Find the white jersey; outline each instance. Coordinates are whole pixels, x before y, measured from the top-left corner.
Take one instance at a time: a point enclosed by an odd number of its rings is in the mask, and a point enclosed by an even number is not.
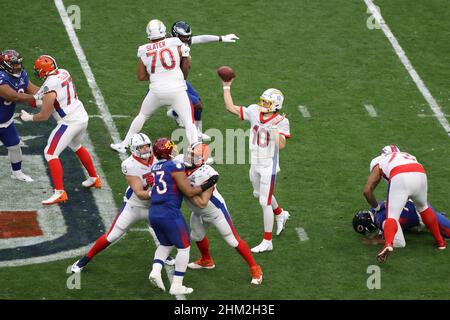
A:
[[[271,166],[275,160],[279,172],[278,150],[275,150],[276,142],[270,133],[272,129],[272,122],[279,117],[282,117],[277,112],[271,117],[267,119],[263,120],[263,114],[259,109],[258,105],[254,104],[249,106],[240,108],[240,116],[241,120],[246,120],[250,122],[251,127],[249,145],[250,143],[251,163],[252,164]],[[286,139],[291,137],[290,133],[289,120],[285,118],[277,125],[279,134],[283,135]]]
[[[156,93],[163,93],[186,90],[187,88],[183,73],[180,67],[181,63],[181,56],[177,48],[183,44],[179,38],[174,37],[160,40],[160,41],[148,43],[139,47],[137,55],[142,61],[146,67],[150,81],[149,89]]]
[[[196,215],[204,215],[213,213],[221,209],[222,206],[225,206],[225,202],[223,198],[217,189],[216,185],[212,194],[210,200],[205,208],[200,208],[196,206],[189,200],[187,202],[188,205]],[[192,186],[199,186],[205,182],[211,177],[219,174],[215,169],[208,165],[205,164],[200,167],[188,173],[188,179]]]
[[[58,69],[56,72],[48,76],[38,92],[38,95],[48,92],[55,92],[57,96],[54,105],[54,109],[52,113],[55,120],[59,123],[83,123],[88,121],[89,119],[88,115],[81,101],[78,99],[75,87],[72,80],[71,76],[67,70],[63,69]]]
[[[129,176],[137,176],[142,183],[144,190],[149,190],[150,192],[153,182],[153,177],[151,174],[151,165],[155,162],[152,154],[149,163],[144,163],[144,161],[132,155],[122,162],[122,171],[124,175]],[[149,208],[150,204],[150,200],[143,200],[139,199],[130,186],[128,186],[125,193],[123,201],[135,206]]]
[[[405,152],[394,152],[394,153],[383,155],[377,157],[372,160],[370,166],[371,172],[375,166],[378,164],[382,172],[382,176],[389,181],[395,174],[403,172],[424,172],[422,166],[418,162],[415,157]]]

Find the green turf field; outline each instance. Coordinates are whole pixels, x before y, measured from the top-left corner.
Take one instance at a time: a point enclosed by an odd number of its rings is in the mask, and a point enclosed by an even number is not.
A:
[[[381,266],[381,290],[369,290],[366,285],[368,266],[377,265],[375,257],[379,247],[362,245],[360,236],[353,231],[351,221],[354,212],[368,207],[362,195],[370,161],[384,145],[392,143],[416,156],[428,172],[429,199],[437,210],[446,211],[450,206],[448,191],[450,187],[450,137],[437,120],[381,30],[367,28],[368,13],[364,0],[288,0],[251,2],[235,0],[223,2],[181,0],[165,2],[137,0],[132,4],[122,1],[65,1],[65,6],[77,4],[81,11],[81,27],[77,35],[112,115],[135,115],[147,90],[147,83],[136,80],[136,48],[146,42],[145,26],[149,19],[160,18],[169,28],[174,21],[183,19],[191,24],[194,34],[236,34],[241,38],[235,43],[213,43],[194,46],[191,50],[193,65],[189,79],[200,94],[205,108],[203,115],[204,129],[216,128],[224,132],[228,128],[248,129],[248,124],[226,112],[223,103],[221,83],[216,74],[216,68],[222,65],[231,65],[238,75],[232,86],[235,104],[248,105],[255,102],[264,89],[275,86],[286,95],[283,109],[290,121],[292,137],[281,154],[281,168],[275,193],[278,201],[292,215],[280,237],[274,236],[274,251],[254,256],[264,271],[263,284],[258,287],[250,286],[250,275],[241,257],[211,228],[208,235],[216,266],[214,270],[186,272],[185,283],[196,290],[186,299],[450,299],[449,250],[437,252],[431,235],[426,232],[406,233],[407,247],[395,251],[386,263]],[[77,258],[25,266],[0,268],[0,299],[173,299],[171,295],[155,290],[147,280],[155,247],[148,232],[129,232],[121,241],[96,257],[81,274],[81,290],[68,290],[66,270]],[[450,22],[447,17],[450,2],[442,0],[377,0],[381,13],[418,73],[446,115],[450,113],[450,73],[448,69]],[[15,48],[25,57],[25,67],[32,75],[32,63],[39,54],[50,54],[56,58],[60,66],[70,71],[77,86],[78,95],[91,115],[100,113],[53,1],[23,1],[2,3],[3,29],[0,39],[0,49]],[[249,165],[223,165],[214,166],[221,174],[220,187],[240,236],[252,247],[261,241],[263,229],[261,208],[253,196],[248,174]],[[118,207],[126,186],[117,154],[109,148],[111,137],[100,117],[89,121],[89,133]],[[169,136],[176,126],[162,108],[146,124],[143,130],[153,140],[161,136]],[[132,118],[113,118],[122,138],[127,131]],[[296,230],[299,226],[304,228],[310,240],[300,241]],[[371,118],[363,105],[373,105],[379,116]],[[380,200],[385,196],[386,186],[382,182],[375,193]],[[304,118],[298,109],[299,104],[307,107],[312,117]],[[191,260],[198,257],[197,247],[192,243]],[[135,227],[145,228],[144,222]]]

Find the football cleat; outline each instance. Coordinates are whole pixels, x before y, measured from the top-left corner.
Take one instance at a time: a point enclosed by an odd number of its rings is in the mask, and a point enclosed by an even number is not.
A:
[[[110,144],[110,148],[120,153],[126,153],[126,148],[121,141],[120,143],[112,144]]]
[[[160,289],[165,292],[166,290],[163,282],[161,277],[161,273],[154,272],[152,271],[149,275],[149,281],[156,287]]]
[[[447,244],[445,240],[443,240],[441,241],[443,242],[439,241],[436,243],[437,247],[439,250],[443,250],[446,249]]]
[[[267,251],[272,251],[273,249],[273,247],[272,240],[268,240],[264,239],[263,240],[258,246],[252,248],[251,251],[254,253],[259,253]]]
[[[86,188],[90,188],[93,187],[99,189],[102,187],[102,183],[100,177],[96,176],[98,177],[90,177],[86,179],[86,180],[82,182],[82,186]]]
[[[190,288],[180,285],[176,286],[171,286],[169,293],[172,295],[182,295],[191,294],[194,290],[191,288]]]
[[[71,272],[74,273],[80,273],[83,269],[85,267],[79,267],[78,264],[80,261],[81,260],[77,260],[72,266],[71,268]]]
[[[14,179],[21,181],[28,182],[33,182],[34,180],[29,176],[25,174],[20,170],[16,170],[18,171],[12,171],[11,178]]]
[[[184,127],[184,125],[178,116],[179,115],[174,114],[175,111],[174,110],[170,108],[167,112],[167,116],[175,120],[178,126],[180,127]]]
[[[251,268],[252,277],[251,284],[255,284],[258,285],[262,283],[263,273],[261,267],[258,265],[255,266]]]
[[[378,262],[381,262],[379,263],[385,262],[388,257],[393,250],[393,244],[386,244],[383,248],[383,249],[378,252],[376,259],[377,257]]]
[[[212,259],[205,259],[201,258],[193,262],[192,262],[188,264],[188,268],[193,269],[211,269],[215,268],[215,265]]]
[[[284,211],[284,209],[280,214],[275,216],[277,226],[276,233],[277,237],[285,228],[285,225],[287,220],[289,219],[290,215],[288,211]]]
[[[66,192],[63,190],[55,190],[52,196],[46,200],[42,201],[42,204],[45,205],[51,205],[56,204],[61,202],[65,202],[68,200],[68,196]]]

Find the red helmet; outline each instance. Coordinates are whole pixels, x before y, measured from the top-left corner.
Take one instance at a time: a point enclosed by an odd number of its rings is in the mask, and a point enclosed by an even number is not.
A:
[[[38,78],[43,79],[47,78],[47,76],[59,68],[58,67],[56,61],[54,58],[48,55],[40,55],[36,60],[34,65],[34,69],[36,74]]]
[[[176,146],[174,142],[168,138],[164,137],[162,138],[158,138],[153,145],[153,153],[155,157],[159,160],[164,159],[170,160],[176,156],[178,151]]]

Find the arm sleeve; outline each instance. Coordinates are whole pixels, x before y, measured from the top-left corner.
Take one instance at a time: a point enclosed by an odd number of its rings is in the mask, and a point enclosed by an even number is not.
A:
[[[214,35],[199,35],[197,36],[193,36],[192,39],[192,45],[196,44],[200,44],[212,42],[219,42],[220,38],[220,36]]]

